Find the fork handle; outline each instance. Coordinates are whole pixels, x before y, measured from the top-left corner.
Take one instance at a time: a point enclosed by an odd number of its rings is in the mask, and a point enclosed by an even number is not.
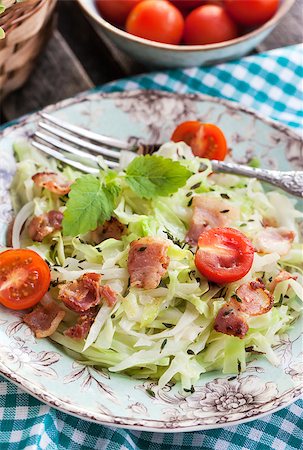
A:
[[[217,172],[228,173],[245,176],[252,178],[257,178],[262,181],[273,182],[273,179],[278,179],[279,175],[282,176],[280,171],[264,169],[249,167],[251,166],[246,166],[235,163],[231,163],[223,162],[215,160],[212,160],[211,163],[213,170]]]
[[[230,173],[245,176],[252,178],[256,178],[278,187],[294,195],[301,197],[303,196],[303,171],[287,171],[271,170],[258,168],[254,168],[234,163],[229,163],[213,160],[211,162],[213,170],[217,172]]]

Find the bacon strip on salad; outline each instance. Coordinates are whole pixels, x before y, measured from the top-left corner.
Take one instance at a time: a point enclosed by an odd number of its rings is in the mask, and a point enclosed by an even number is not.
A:
[[[265,287],[264,283],[260,280],[256,280],[241,285],[236,291],[236,295],[231,298],[231,300],[220,308],[215,319],[214,329],[219,332],[241,338],[245,337],[248,329],[247,319],[251,316],[255,316],[264,314],[270,310],[273,306],[273,296]]]
[[[270,291],[273,293],[278,283],[288,280],[292,279],[295,280],[297,279],[297,276],[295,276],[284,270],[282,270],[272,281],[270,285]]]
[[[145,289],[155,289],[159,285],[161,278],[165,275],[170,259],[167,255],[168,243],[163,239],[151,237],[144,237],[132,242],[131,241],[128,259],[128,269],[130,276],[130,286]]]
[[[33,311],[23,316],[23,320],[30,328],[35,334],[36,338],[43,338],[52,335],[56,330],[58,326],[65,316],[65,312],[53,301],[44,304],[40,303],[33,309]]]
[[[101,298],[100,293],[100,285],[101,275],[94,273],[86,273],[78,279],[64,284],[59,286],[59,292],[58,299],[62,301],[69,308],[74,311],[79,312],[83,312],[88,310],[93,307],[97,306],[100,302]]]
[[[28,233],[30,238],[34,241],[41,242],[44,238],[52,233],[57,230],[61,230],[62,226],[61,226],[63,218],[62,212],[54,210],[48,212],[38,216],[32,218],[28,225]]]
[[[39,172],[32,176],[32,179],[37,186],[48,190],[58,195],[65,195],[69,193],[72,182],[63,177],[63,176],[53,172]]]
[[[241,338],[245,337],[248,330],[248,326],[245,315],[239,311],[238,307],[233,300],[220,308],[215,319],[214,329],[219,332]]]
[[[266,227],[257,234],[254,244],[257,251],[263,253],[271,253],[276,252],[281,256],[285,255],[290,251],[291,245],[294,240],[295,236],[294,232],[284,227],[274,228],[276,227]]]
[[[238,306],[240,311],[249,315],[250,316],[255,316],[264,314],[270,310],[273,306],[273,297],[269,291],[265,287],[264,283],[260,280],[256,280],[244,284],[239,287],[236,291],[237,298],[241,301],[238,301]]]
[[[108,285],[100,286],[101,274],[91,273],[86,273],[78,279],[59,286],[59,292],[58,299],[62,301],[70,309],[76,312],[82,313],[87,311],[101,303],[102,298],[107,302],[109,306],[113,306],[116,301],[116,293]]]
[[[189,229],[186,236],[186,241],[192,245],[197,245],[198,240],[201,233],[211,228],[222,227],[227,227],[234,221],[239,219],[239,209],[223,199],[214,197],[209,197],[205,195],[199,195],[194,197],[192,201],[193,213],[190,223]]]
[[[64,335],[65,335],[73,339],[82,340],[86,338],[97,314],[97,308],[91,308],[91,309],[87,311],[79,316],[76,324],[70,327],[64,331]]]
[[[107,239],[111,238],[115,239],[120,240],[126,229],[125,225],[120,222],[114,217],[111,218],[111,219],[107,221],[102,225],[98,227],[94,230],[91,233],[91,237],[92,241],[96,244],[98,244],[102,242]]]

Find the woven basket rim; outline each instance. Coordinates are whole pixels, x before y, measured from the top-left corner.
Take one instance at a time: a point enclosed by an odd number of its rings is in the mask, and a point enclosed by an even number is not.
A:
[[[0,15],[0,26],[4,29],[7,34],[13,29],[21,22],[22,22],[37,12],[43,5],[50,0],[25,0],[27,1],[15,3],[4,12],[4,13]]]

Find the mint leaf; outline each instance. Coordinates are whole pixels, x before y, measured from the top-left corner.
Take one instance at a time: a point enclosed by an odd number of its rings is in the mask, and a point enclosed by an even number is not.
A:
[[[193,173],[179,163],[181,162],[171,160],[171,159],[156,155],[147,155],[135,158],[129,165],[126,170],[126,181],[132,190],[140,197],[148,199],[154,198],[158,196],[167,196],[174,193],[185,184],[187,180]]]
[[[98,225],[102,225],[104,221],[109,220],[115,207],[115,202],[120,190],[119,186],[112,180],[108,180],[108,184],[104,184],[100,179],[92,175],[84,175],[76,180],[71,187],[62,224],[64,236],[75,236],[95,229]]]

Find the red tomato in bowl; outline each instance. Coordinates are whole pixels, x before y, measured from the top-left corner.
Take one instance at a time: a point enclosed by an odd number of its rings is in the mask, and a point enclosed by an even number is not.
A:
[[[102,17],[110,22],[120,25],[124,25],[127,17],[132,8],[143,0],[96,0],[96,5]]]
[[[226,140],[224,135],[220,128],[213,124],[204,124],[198,121],[186,121],[177,126],[170,139],[174,142],[178,142],[182,141],[190,146],[195,156],[211,159],[220,160],[224,160],[228,149]]]
[[[254,255],[254,248],[250,240],[242,233],[236,229],[230,228],[221,228],[217,227],[206,231],[201,234],[199,238],[197,251],[195,257],[195,264],[200,273],[207,279],[216,283],[223,284],[236,281],[244,277],[249,271],[252,266]]]
[[[185,19],[184,35],[183,38],[186,45],[200,45],[211,44],[230,40],[236,38],[238,35],[237,27],[233,21],[222,7],[210,4],[208,5],[200,6],[192,11]]]
[[[278,8],[279,4],[279,0],[225,0],[225,4],[226,10],[231,17],[238,23],[242,25],[249,26],[255,26],[263,24],[267,21],[274,15]]]
[[[145,0],[136,5],[129,15],[126,22],[126,31],[131,34],[153,41],[171,44],[179,44],[182,37],[184,26],[184,20],[180,11],[172,4],[164,0]]]
[[[50,271],[46,262],[34,251],[26,249],[11,249],[0,253],[0,303],[9,308],[16,310],[22,310],[33,306],[39,302],[48,290],[50,283]]]

